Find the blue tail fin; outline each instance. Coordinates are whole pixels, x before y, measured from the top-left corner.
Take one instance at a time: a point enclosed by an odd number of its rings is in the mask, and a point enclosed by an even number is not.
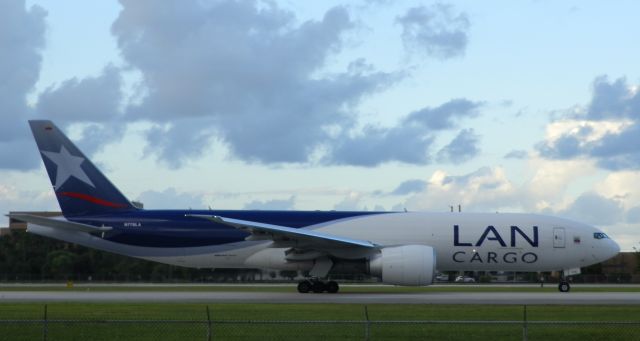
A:
[[[64,216],[68,217],[120,212],[137,209],[130,202],[92,163],[65,135],[53,122],[46,120],[31,120],[29,123]]]

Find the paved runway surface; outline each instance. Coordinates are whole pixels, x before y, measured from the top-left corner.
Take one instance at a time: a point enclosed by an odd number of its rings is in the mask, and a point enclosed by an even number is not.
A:
[[[364,293],[312,294],[256,292],[79,292],[32,291],[5,291],[0,293],[0,303],[13,302],[118,302],[199,303],[347,303],[370,304],[378,303],[395,304],[557,304],[566,305],[587,304],[592,305],[615,304],[640,304],[640,293],[612,292],[538,293],[503,292],[499,293]]]

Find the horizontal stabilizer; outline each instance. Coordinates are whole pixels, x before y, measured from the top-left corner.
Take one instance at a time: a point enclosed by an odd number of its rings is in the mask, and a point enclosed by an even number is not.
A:
[[[376,245],[368,241],[352,239],[331,235],[325,234],[311,230],[295,228],[236,219],[221,217],[222,216],[189,214],[186,216],[196,217],[210,220],[216,223],[224,224],[238,229],[245,230],[255,235],[271,235],[273,240],[285,239],[304,242],[308,244],[313,244],[339,248],[346,247],[377,248]]]
[[[65,220],[62,217],[58,218],[51,218],[27,214],[9,214],[7,216],[13,219],[25,222],[31,224],[35,224],[48,227],[69,230],[92,233],[109,231],[113,227],[105,226],[99,227],[86,224],[78,223]]]

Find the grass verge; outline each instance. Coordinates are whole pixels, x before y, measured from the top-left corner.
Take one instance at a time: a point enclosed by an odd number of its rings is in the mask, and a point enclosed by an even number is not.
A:
[[[48,322],[19,322],[30,320],[42,320],[45,313],[45,305],[30,303],[11,304],[0,304],[0,325],[0,338],[10,340],[25,340],[42,339],[45,333],[48,340],[111,340],[115,339],[150,340],[206,340],[209,332],[214,339],[233,340],[293,339],[318,340],[336,339],[363,340],[368,335],[370,339],[423,339],[432,338],[446,340],[517,340],[522,338],[525,329],[523,305],[413,305],[373,304],[365,306],[358,304],[180,304],[64,303],[48,304],[46,310]],[[526,332],[530,340],[635,339],[640,333],[640,306],[560,306],[534,305],[527,307]],[[603,324],[603,321],[636,321],[636,324]],[[207,306],[213,323],[209,325],[207,321]],[[557,321],[553,324],[540,324],[535,321]],[[479,323],[450,322],[452,321],[484,321]],[[576,324],[569,321],[587,321],[588,323]],[[62,320],[75,320],[76,322],[59,322]],[[433,321],[433,323],[420,323],[420,321]]]

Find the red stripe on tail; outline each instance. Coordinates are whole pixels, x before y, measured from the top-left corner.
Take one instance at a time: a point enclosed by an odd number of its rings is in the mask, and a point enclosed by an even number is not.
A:
[[[57,194],[60,195],[79,199],[103,206],[117,208],[125,208],[129,206],[125,204],[115,203],[94,197],[86,194],[74,192],[62,192]]]

